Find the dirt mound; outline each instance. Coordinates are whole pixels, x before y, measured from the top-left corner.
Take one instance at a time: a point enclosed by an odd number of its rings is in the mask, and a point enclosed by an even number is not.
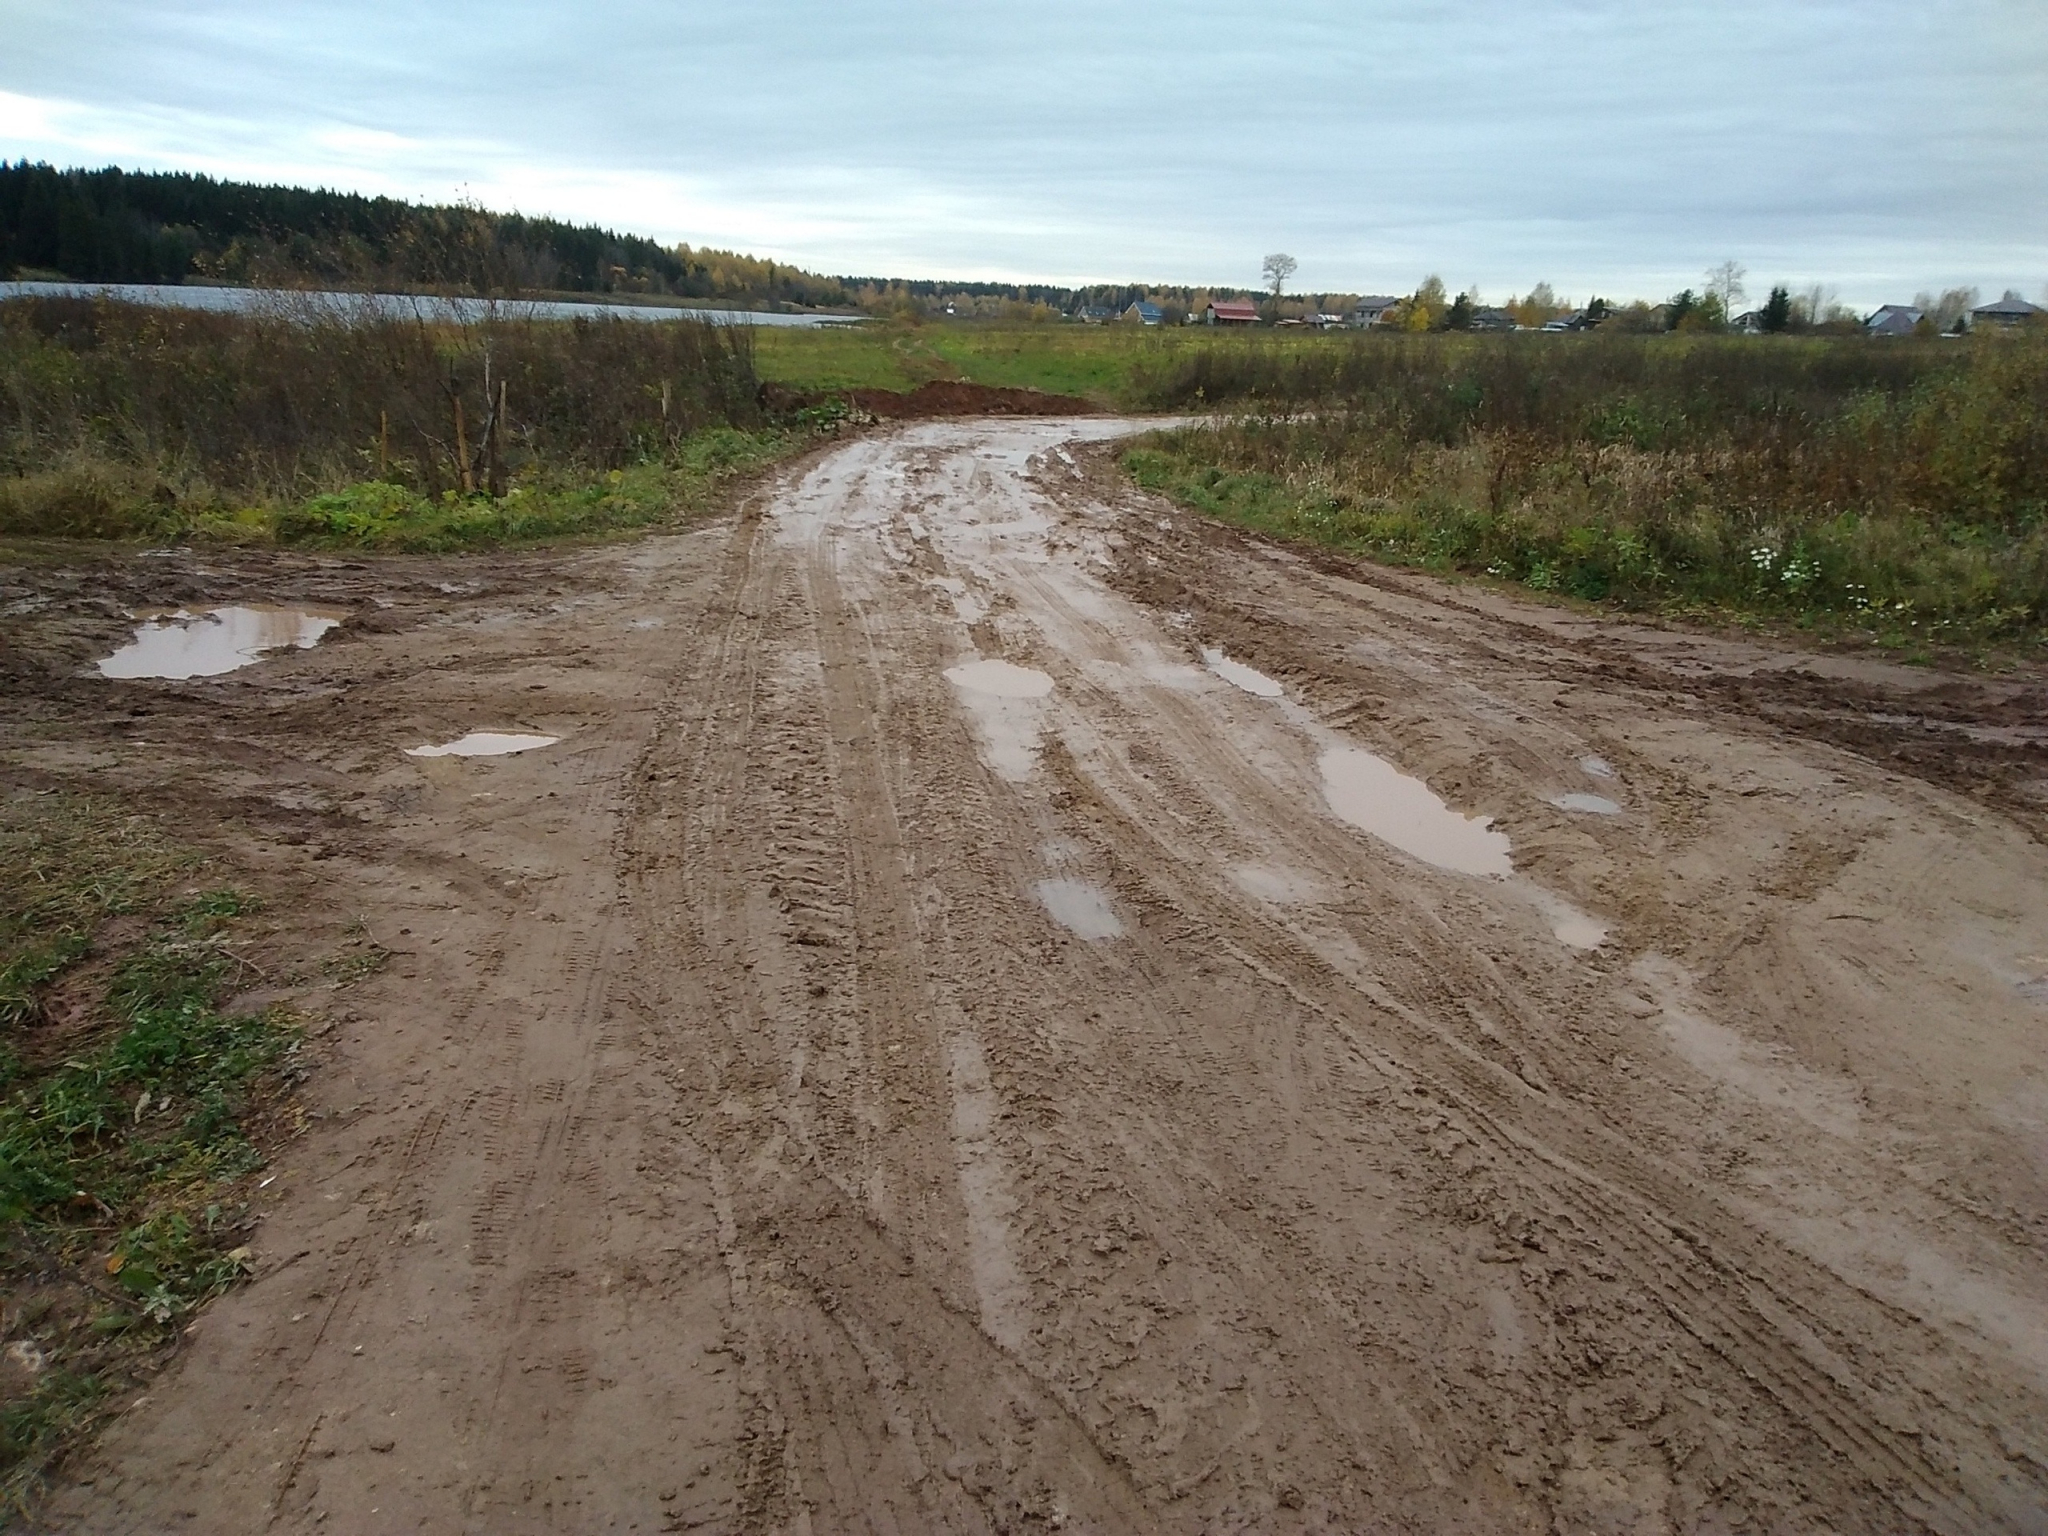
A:
[[[888,420],[967,416],[1073,416],[1095,414],[1098,408],[1086,399],[1020,388],[995,387],[960,381],[930,381],[908,392],[874,389],[839,391],[797,391],[772,383],[761,386],[760,401],[772,413],[791,413],[838,398],[875,417]]]

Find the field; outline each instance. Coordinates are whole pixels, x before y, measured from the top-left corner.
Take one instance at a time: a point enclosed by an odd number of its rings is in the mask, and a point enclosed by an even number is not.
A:
[[[826,421],[764,418],[746,330],[682,323],[492,321],[440,326],[326,313],[239,315],[160,310],[76,299],[0,304],[0,535],[319,544],[358,548],[437,549],[606,533],[683,518],[707,504],[726,480],[800,449]]]
[[[936,378],[1086,397],[1107,408],[1147,409],[1182,359],[1195,355],[1273,349],[1274,340],[1197,328],[1151,329],[1128,325],[895,323],[827,330],[764,329],[755,342],[756,365],[763,378],[799,389],[884,388],[906,390]],[[1342,344],[1337,337],[1301,335],[1280,342],[1290,353],[1327,351]]]

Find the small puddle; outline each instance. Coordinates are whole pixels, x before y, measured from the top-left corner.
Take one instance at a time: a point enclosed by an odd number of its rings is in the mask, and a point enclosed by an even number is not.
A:
[[[1051,692],[1054,682],[1049,675],[1036,669],[1018,666],[1000,659],[985,659],[947,669],[943,674],[947,680],[963,690],[1006,698],[1043,698]]]
[[[96,664],[103,677],[182,679],[223,674],[254,663],[268,651],[284,648],[310,648],[347,617],[347,609],[269,605],[214,607],[196,615],[183,609],[149,618],[136,628],[134,640]]]
[[[406,749],[406,755],[421,757],[459,756],[464,757],[509,755],[555,744],[560,738],[544,735],[486,732],[474,732],[442,745],[425,745]]]
[[[1105,893],[1089,882],[1064,878],[1038,880],[1033,887],[1034,893],[1054,919],[1081,938],[1089,940],[1116,938],[1123,934],[1124,928],[1112,909]]]
[[[1588,814],[1605,815],[1618,815],[1622,808],[1618,803],[1606,797],[1586,793],[1574,792],[1556,797],[1551,803],[1560,809]]]
[[[1203,648],[1202,654],[1205,665],[1218,676],[1242,690],[1262,698],[1280,698],[1283,694],[1282,685],[1274,679],[1246,665],[1232,660],[1221,649]]]
[[[1469,874],[1506,877],[1513,872],[1508,836],[1490,829],[1491,817],[1466,817],[1449,808],[1423,781],[1403,773],[1375,754],[1354,747],[1323,751],[1319,760],[1327,803],[1338,816],[1400,850],[1441,868]]]
[[[1584,772],[1590,776],[1603,779],[1614,778],[1614,770],[1606,760],[1597,756],[1588,756],[1580,759],[1579,765]]]
[[[1527,882],[1517,881],[1524,896],[1550,924],[1554,936],[1568,947],[1583,950],[1596,950],[1605,943],[1609,932],[1608,924],[1584,912],[1551,892]]]

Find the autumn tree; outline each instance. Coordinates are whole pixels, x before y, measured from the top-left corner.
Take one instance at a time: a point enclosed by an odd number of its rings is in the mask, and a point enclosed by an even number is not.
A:
[[[1276,300],[1282,295],[1286,283],[1294,274],[1299,266],[1296,259],[1289,254],[1276,252],[1265,256],[1262,265],[1262,272],[1271,293]]]

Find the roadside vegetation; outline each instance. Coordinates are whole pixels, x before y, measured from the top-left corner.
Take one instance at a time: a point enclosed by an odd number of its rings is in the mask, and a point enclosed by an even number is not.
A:
[[[227,987],[253,972],[236,929],[257,904],[247,893],[193,884],[200,864],[147,822],[100,800],[20,792],[0,803],[0,1329],[0,1525],[25,1512],[45,1471],[121,1393],[159,1368],[194,1310],[250,1269],[248,1180],[264,1161],[249,1126],[289,1118],[280,1093],[292,1078],[297,1033],[283,1013],[227,1014],[219,1005]]]
[[[202,313],[75,298],[0,303],[0,534],[167,540],[191,537],[434,549],[611,531],[670,520],[703,505],[723,480],[794,450],[819,423],[816,415],[772,423],[761,414],[749,330],[680,321],[487,319],[464,326],[284,307],[252,315]]]
[[[1145,375],[1138,392],[1155,409],[1226,407],[1216,423],[1156,434],[1126,455],[1135,478],[1191,507],[1253,529],[1383,560],[1487,575],[1586,600],[1770,620],[1917,649],[2038,643],[2048,611],[2048,338],[1902,339],[1606,335],[1473,337],[1437,334],[1350,337],[1333,346],[1190,349]]]

